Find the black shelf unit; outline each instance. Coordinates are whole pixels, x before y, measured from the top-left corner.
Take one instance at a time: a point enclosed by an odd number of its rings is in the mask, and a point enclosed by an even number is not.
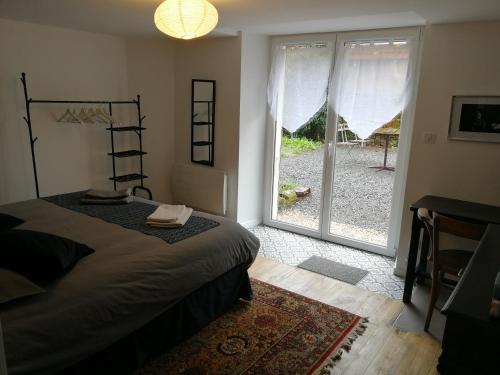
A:
[[[112,121],[109,122],[109,127],[105,129],[110,132],[111,152],[107,154],[112,156],[112,164],[113,176],[109,178],[113,183],[115,191],[118,183],[140,180],[140,185],[133,186],[133,194],[135,195],[137,189],[144,190],[148,195],[149,199],[152,199],[152,195],[151,190],[144,186],[144,181],[148,176],[144,175],[143,170],[143,155],[148,154],[142,150],[142,132],[146,129],[141,125],[146,116],[141,116],[140,94],[137,98],[130,101],[108,101],[92,100],[88,101],[76,100],[36,100],[29,97],[28,92],[26,74],[23,72],[20,79],[23,85],[26,109],[26,116],[23,118],[28,127],[34,176],[36,193],[37,198],[40,198],[35,151],[35,144],[39,137],[33,137],[31,114],[31,105],[36,104],[100,104],[107,105],[109,117],[113,115],[113,105],[135,105],[137,111],[138,121],[138,125],[134,126],[127,126],[115,127]],[[135,132],[139,140],[139,150],[134,150],[115,151],[114,132]],[[140,159],[140,169],[139,173],[133,173],[117,176],[116,171],[115,158],[136,157],[137,155]]]
[[[214,166],[214,137],[215,117],[216,83],[214,80],[192,79],[191,126],[191,162],[209,166]],[[197,100],[198,95],[208,95],[211,100]],[[204,91],[202,85],[207,85],[208,90]],[[206,118],[201,119],[197,116],[201,116]],[[200,90],[201,94],[196,91]],[[204,155],[200,158],[200,154]]]

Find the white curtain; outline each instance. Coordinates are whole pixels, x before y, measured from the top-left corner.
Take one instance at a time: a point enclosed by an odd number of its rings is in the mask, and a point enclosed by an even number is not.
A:
[[[273,47],[272,56],[272,61],[269,78],[267,90],[268,106],[269,104],[270,113],[275,122],[277,120],[278,108],[278,99],[280,96],[280,90],[283,86],[285,70],[285,63],[286,47],[280,44]]]
[[[333,43],[318,43],[293,44],[276,46],[273,51],[273,58],[268,87],[268,99],[270,110],[274,120],[278,119],[278,110],[282,114],[281,118],[283,127],[292,133],[298,130],[310,120],[326,102],[328,84],[332,65],[333,51]]]
[[[378,128],[387,123],[397,115],[405,106],[409,96],[408,84],[410,80],[409,73],[409,63],[410,47],[409,42],[381,42],[377,43],[346,44],[343,59],[337,63],[333,77],[332,84],[333,103],[335,112],[345,120],[350,130],[362,139],[366,139]]]

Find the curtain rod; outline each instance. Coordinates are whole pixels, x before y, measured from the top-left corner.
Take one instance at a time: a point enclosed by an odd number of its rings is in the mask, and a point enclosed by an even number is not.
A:
[[[344,46],[367,46],[386,45],[404,45],[409,44],[407,40],[400,39],[396,39],[390,40],[378,39],[380,40],[366,40],[354,41],[346,42],[345,41]]]
[[[326,42],[287,42],[282,44],[281,43],[281,47],[285,49],[288,48],[323,48],[327,47],[328,43]]]
[[[372,40],[364,40],[344,42],[344,46],[353,46],[360,45],[358,46],[381,45],[387,45],[391,44],[396,45],[404,45],[408,44],[408,41],[403,39],[376,39]],[[281,44],[282,49],[283,48],[324,48],[328,46],[328,42],[318,41],[313,42],[285,42]]]

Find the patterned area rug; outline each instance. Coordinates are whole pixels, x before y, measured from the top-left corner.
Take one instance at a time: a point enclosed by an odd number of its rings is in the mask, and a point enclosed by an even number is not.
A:
[[[216,320],[197,334],[148,364],[141,371],[141,375],[186,374],[195,375],[214,374],[320,374],[332,368],[341,355],[343,350],[349,350],[356,337],[364,332],[367,320],[345,311],[265,283],[251,279],[255,297],[250,303],[241,301],[237,303],[233,309]]]

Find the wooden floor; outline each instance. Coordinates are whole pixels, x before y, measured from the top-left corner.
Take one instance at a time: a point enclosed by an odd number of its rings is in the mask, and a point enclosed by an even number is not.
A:
[[[350,352],[344,354],[334,369],[333,374],[433,374],[437,374],[436,365],[441,350],[438,342],[427,336],[397,330],[392,325],[404,306],[402,302],[314,273],[294,267],[278,263],[259,256],[250,269],[250,276],[257,279],[343,309],[361,316],[369,318],[368,328],[364,334],[356,340]]]

